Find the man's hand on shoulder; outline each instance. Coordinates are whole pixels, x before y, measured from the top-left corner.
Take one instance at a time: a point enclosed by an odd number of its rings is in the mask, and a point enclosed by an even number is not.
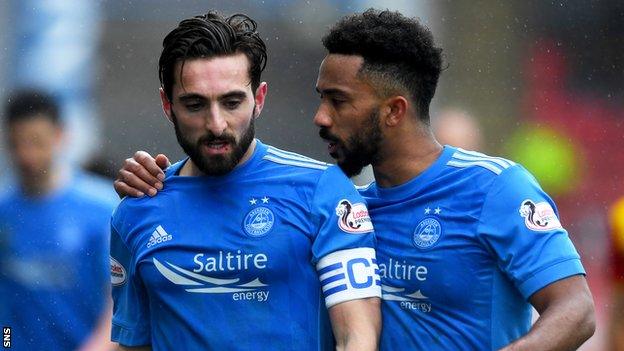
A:
[[[164,171],[170,164],[168,158],[162,154],[158,154],[155,158],[145,151],[137,151],[133,157],[125,160],[123,166],[118,173],[117,178],[114,182],[114,186],[115,190],[120,197],[128,196],[135,197],[141,197],[146,194],[150,196],[155,196],[158,191],[163,189]]]

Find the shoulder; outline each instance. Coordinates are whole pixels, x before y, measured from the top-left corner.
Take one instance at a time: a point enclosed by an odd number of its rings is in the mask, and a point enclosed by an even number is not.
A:
[[[266,151],[262,158],[263,162],[265,177],[287,177],[291,182],[300,183],[304,183],[308,182],[315,183],[325,174],[334,174],[336,167],[329,164],[297,153],[284,150],[268,145]]]
[[[70,181],[70,193],[74,200],[79,202],[84,206],[89,206],[93,208],[99,208],[108,210],[109,214],[119,201],[117,195],[113,189],[112,180],[107,179],[90,173],[76,173]]]
[[[11,206],[11,204],[15,203],[15,202],[19,196],[19,192],[16,187],[12,184],[9,184],[9,185],[1,190],[0,191],[0,208],[3,208],[7,206]]]
[[[374,198],[376,198],[376,184],[374,181],[370,183],[365,185],[358,186],[356,185],[355,187],[359,193],[363,198],[368,200]]]
[[[518,164],[502,157],[490,156],[479,152],[466,150],[460,148],[456,148],[445,165],[451,168],[474,176],[478,176],[486,178],[495,178],[503,173],[508,169],[512,168]]]
[[[154,209],[160,207],[165,197],[164,193],[162,190],[157,196],[150,197],[146,195],[140,198],[125,196],[119,203],[113,211],[112,220],[117,229],[121,229],[122,228],[117,226],[124,222],[128,222],[128,219],[135,218],[140,218],[146,216]]]
[[[480,189],[486,193],[490,191],[492,187],[501,186],[511,183],[518,185],[526,184],[537,185],[535,178],[521,165],[511,160],[501,157],[487,155],[479,152],[464,150],[460,148],[456,148],[449,159],[446,163],[448,173],[455,177],[467,186]]]

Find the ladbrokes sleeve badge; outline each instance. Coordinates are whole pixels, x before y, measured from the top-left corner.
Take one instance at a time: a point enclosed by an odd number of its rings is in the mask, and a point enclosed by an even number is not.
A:
[[[542,202],[536,203],[531,200],[524,200],[521,205],[519,211],[520,215],[525,219],[525,225],[530,229],[536,231],[547,231],[560,228],[562,227],[560,222],[550,204],[546,202]]]
[[[335,212],[338,217],[338,225],[341,230],[348,233],[365,233],[373,231],[373,227],[366,205],[363,203],[358,203],[352,204],[348,199],[341,199],[336,208]]]
[[[110,261],[111,277],[111,282],[113,286],[118,286],[123,285],[126,281],[127,276],[125,268],[116,260],[112,257],[109,256]]]

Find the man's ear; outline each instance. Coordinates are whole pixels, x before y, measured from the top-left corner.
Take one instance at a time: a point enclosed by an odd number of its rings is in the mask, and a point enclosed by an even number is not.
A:
[[[261,82],[257,89],[256,90],[254,98],[255,103],[254,118],[260,117],[259,116],[263,108],[265,100],[268,90],[268,86],[266,82]]]
[[[402,122],[407,116],[408,102],[406,98],[400,95],[396,95],[389,98],[384,102],[384,111],[386,112],[383,119],[383,123],[388,126],[392,127],[396,126]]]
[[[168,120],[173,123],[172,116],[172,105],[162,87],[159,90],[162,106],[163,111]]]

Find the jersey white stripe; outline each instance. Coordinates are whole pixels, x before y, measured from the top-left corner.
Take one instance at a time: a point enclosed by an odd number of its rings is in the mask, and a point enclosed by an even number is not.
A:
[[[457,152],[451,157],[454,159],[464,161],[474,161],[491,162],[496,164],[504,169],[508,168],[509,164],[500,160],[499,160],[492,158],[487,158],[475,156],[464,154]]]
[[[299,161],[306,162],[323,165],[327,166],[328,164],[324,162],[300,155],[292,153],[288,153],[277,149],[271,148],[267,148],[267,152],[272,154],[272,155],[280,157],[286,159]]]
[[[452,161],[447,162],[447,165],[459,168],[465,168],[473,166],[478,166],[486,169],[498,175],[502,172],[502,170],[493,164],[488,162],[480,161],[467,162],[463,162],[451,160]]]
[[[370,183],[363,185],[360,186],[356,185],[355,186],[358,191],[362,191],[366,190],[371,187],[371,186],[373,183],[374,182],[370,182]]]
[[[325,170],[329,167],[326,165],[322,165],[299,161],[283,159],[269,155],[264,155],[263,159],[271,161],[280,164],[296,166],[306,168],[317,169],[321,170]]]
[[[473,151],[465,150],[461,148],[457,148],[458,150],[464,154],[487,159],[497,163],[500,162],[505,164],[508,166],[514,166],[516,163],[512,161],[508,160],[504,158],[491,156],[479,152]],[[456,152],[453,156],[458,158]],[[493,161],[496,160],[498,161]]]
[[[268,146],[268,151],[275,151],[275,152],[303,158],[311,160],[317,161],[319,161],[312,158],[298,153],[285,150],[277,148],[273,146]]]

